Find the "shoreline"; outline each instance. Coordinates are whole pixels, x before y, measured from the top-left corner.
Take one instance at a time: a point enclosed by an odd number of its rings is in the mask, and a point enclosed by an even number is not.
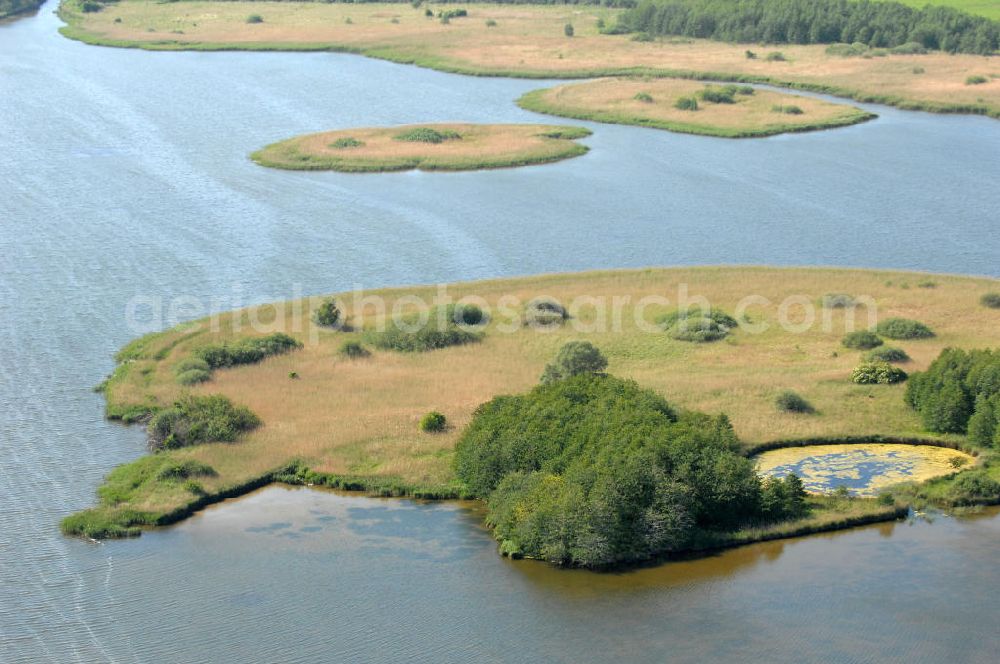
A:
[[[955,102],[917,98],[900,94],[878,92],[879,84],[871,91],[829,83],[795,80],[772,74],[742,73],[720,69],[700,69],[654,66],[646,64],[616,66],[546,67],[529,63],[519,66],[478,64],[438,52],[421,54],[406,52],[406,47],[388,42],[370,45],[339,42],[335,40],[310,42],[282,41],[208,41],[188,40],[181,36],[147,40],[106,37],[86,30],[81,24],[84,17],[69,10],[63,1],[56,13],[67,24],[58,30],[64,37],[90,45],[156,51],[232,51],[279,52],[326,52],[356,55],[458,75],[506,78],[580,80],[604,77],[643,76],[726,83],[750,83],[828,95],[861,103],[885,105],[903,110],[944,114],[979,115],[1000,120],[1000,103],[992,104],[978,98],[973,102]],[[759,44],[730,44],[725,46],[759,47]],[[978,57],[1000,59],[1000,55]],[[408,8],[402,5],[393,9]]]

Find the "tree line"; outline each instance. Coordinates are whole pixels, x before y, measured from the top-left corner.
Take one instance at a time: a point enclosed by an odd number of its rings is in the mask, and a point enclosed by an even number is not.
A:
[[[917,43],[924,48],[956,53],[993,54],[1000,48],[1000,23],[946,7],[928,5],[920,9],[912,8],[897,2],[862,0],[647,0],[623,14],[612,31],[646,33],[652,35],[675,35],[742,43],[782,43],[805,44],[862,43],[874,48],[890,48]]]
[[[32,10],[38,8],[43,4],[44,0],[0,0],[0,18],[3,18]]]

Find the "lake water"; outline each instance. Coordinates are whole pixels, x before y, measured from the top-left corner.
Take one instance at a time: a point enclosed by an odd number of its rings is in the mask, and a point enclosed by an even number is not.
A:
[[[245,156],[262,145],[294,134],[347,126],[458,120],[482,122],[547,121],[518,109],[511,100],[545,82],[465,78],[350,56],[327,54],[153,53],[88,47],[59,37],[51,1],[38,15],[0,26],[0,492],[0,662],[378,661],[454,662],[617,661],[995,661],[1000,604],[1000,521],[994,511],[972,519],[899,524],[745,548],[701,560],[611,576],[567,571],[499,558],[476,513],[461,505],[378,500],[275,487],[206,512],[174,528],[103,546],[60,536],[58,518],[92,503],[94,489],[111,467],[144,454],[143,432],[103,421],[101,398],[89,389],[113,368],[112,353],[134,335],[123,313],[131,297],[221,299],[230,306],[345,289],[594,268],[713,263],[831,264],[999,275],[1000,121],[971,117],[942,117],[878,108],[875,122],[831,132],[732,142],[597,124],[588,156],[548,166],[488,173],[361,175],[283,172],[255,167]]]

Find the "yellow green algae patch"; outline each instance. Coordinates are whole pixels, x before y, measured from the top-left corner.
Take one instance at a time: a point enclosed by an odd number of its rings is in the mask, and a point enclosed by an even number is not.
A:
[[[870,496],[889,486],[903,482],[922,482],[932,478],[950,474],[974,464],[975,459],[969,454],[949,448],[926,445],[874,444],[838,444],[783,448],[765,452],[757,457],[759,471],[762,475],[782,477],[792,472],[799,476],[810,493],[827,493],[844,485],[853,495]]]

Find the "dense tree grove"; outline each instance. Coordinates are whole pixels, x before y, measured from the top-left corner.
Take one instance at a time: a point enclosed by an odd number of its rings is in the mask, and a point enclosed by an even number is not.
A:
[[[677,412],[655,393],[639,387],[636,383],[603,374],[585,373],[541,385],[525,395],[498,397],[480,407],[458,443],[455,462],[457,474],[475,494],[488,500],[488,521],[506,553],[536,557],[562,564],[594,567],[635,561],[684,548],[700,529],[726,530],[748,523],[764,523],[803,514],[804,494],[796,480],[762,483],[751,461],[740,454],[737,439],[727,417]]]
[[[618,32],[642,32],[657,35],[679,35],[733,42],[817,44],[834,43],[861,43],[878,48],[891,48],[909,44],[956,53],[992,54],[1000,48],[1000,23],[945,7],[931,5],[918,10],[899,3],[867,0],[647,0],[624,14],[614,30]]]
[[[907,403],[920,413],[925,427],[932,431],[944,433],[968,433],[972,442],[987,446],[1000,446],[1000,352],[988,350],[973,350],[945,349],[926,372],[913,374],[906,395]]]
[[[45,0],[0,0],[0,18],[2,18],[35,9],[42,5]]]

